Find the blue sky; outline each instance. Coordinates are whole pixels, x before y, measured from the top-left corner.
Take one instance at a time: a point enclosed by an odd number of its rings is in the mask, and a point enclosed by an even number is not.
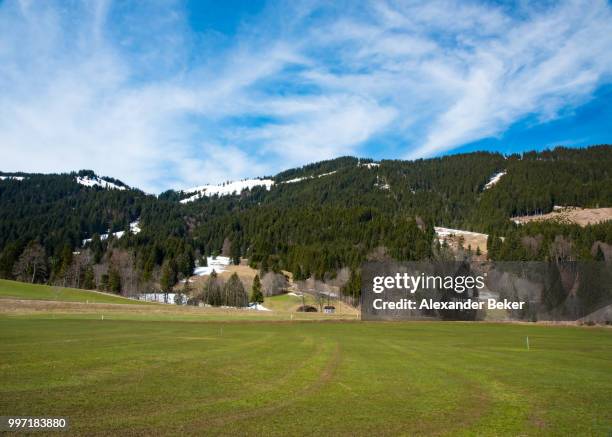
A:
[[[509,153],[558,145],[579,146],[611,142],[612,108],[612,6],[606,1],[522,2],[518,3],[378,0],[374,1],[152,1],[148,2],[0,0],[0,170],[54,172],[90,168],[151,192],[271,174],[293,166],[349,154],[363,157],[408,159],[485,149]]]

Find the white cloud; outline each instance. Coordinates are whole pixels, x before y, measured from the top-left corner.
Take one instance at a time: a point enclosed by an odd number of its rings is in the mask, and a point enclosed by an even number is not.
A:
[[[426,2],[384,1],[336,6],[326,2],[280,3],[241,27],[241,31],[216,47],[216,40],[192,33],[182,6],[165,3],[145,9],[129,3],[106,1],[73,4],[6,1],[0,4],[0,144],[2,170],[67,171],[86,167],[151,191],[274,173],[286,167],[344,154],[372,155],[363,145],[389,135],[403,140],[402,153],[407,157],[430,156],[485,137],[499,135],[512,124],[531,114],[544,121],[587,101],[595,90],[612,77],[612,15],[607,1],[571,2],[536,7],[528,4],[511,9],[486,3],[434,1]]]

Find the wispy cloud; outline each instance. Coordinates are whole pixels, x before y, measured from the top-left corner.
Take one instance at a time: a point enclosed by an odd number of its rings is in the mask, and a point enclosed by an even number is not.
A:
[[[386,1],[331,3],[308,2],[278,3],[248,21],[222,43],[207,34],[196,33],[188,26],[187,11],[181,3],[164,3],[141,9],[134,3],[103,1],[74,4],[26,2],[0,2],[0,146],[3,170],[54,171],[90,168],[152,191],[272,173],[286,167],[342,154],[385,155],[371,145],[391,135],[402,143],[397,147],[403,157],[431,156],[479,139],[502,134],[510,125],[528,116],[546,121],[589,100],[597,88],[612,78],[612,11],[606,1],[568,2],[543,6],[521,4],[513,8],[486,3],[434,1],[428,2]]]

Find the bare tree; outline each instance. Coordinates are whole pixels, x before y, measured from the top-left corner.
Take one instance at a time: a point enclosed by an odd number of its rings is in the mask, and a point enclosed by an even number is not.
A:
[[[33,241],[29,243],[22,253],[14,267],[13,274],[19,279],[23,281],[30,280],[33,284],[37,278],[45,280],[47,273],[47,261],[45,252],[41,245]]]
[[[550,254],[552,258],[557,261],[575,261],[575,257],[573,253],[573,245],[571,240],[561,235],[557,235],[554,240],[550,247]]]
[[[264,296],[272,296],[276,295],[281,294],[288,288],[288,283],[287,279],[283,274],[271,272],[267,272],[261,279],[263,290]]]
[[[118,249],[113,249],[111,257],[111,264],[116,266],[121,279],[122,289],[122,294],[128,296],[137,294],[139,286],[138,275],[136,269],[135,255],[133,251]]]
[[[314,293],[315,302],[319,307],[319,311],[323,313],[323,307],[326,302],[328,298],[326,294],[322,292],[319,291]]]
[[[79,253],[75,253],[71,263],[70,268],[67,272],[67,278],[69,285],[73,287],[80,288],[81,286],[82,279],[86,270],[91,263],[93,258],[90,250],[88,249]]]

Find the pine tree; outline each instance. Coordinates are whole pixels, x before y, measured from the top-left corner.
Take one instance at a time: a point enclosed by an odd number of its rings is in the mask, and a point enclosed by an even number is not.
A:
[[[103,255],[103,245],[99,234],[98,233],[94,233],[91,241],[90,246],[94,256],[93,255],[93,260],[94,264],[98,264],[101,260]]]
[[[251,302],[258,303],[263,303],[264,301],[264,297],[262,291],[262,287],[259,275],[255,275],[252,286],[251,295]]]
[[[99,289],[103,291],[108,291],[109,289],[109,276],[107,273],[103,273],[105,274],[102,274],[100,280]]]
[[[351,269],[350,277],[346,284],[342,288],[342,293],[346,296],[350,296],[354,299],[359,299],[361,292],[361,272],[355,269]]]
[[[243,285],[238,276],[237,273],[233,273],[227,282],[224,287],[224,305],[235,307],[244,307],[248,306],[248,297]]]
[[[170,292],[172,288],[177,282],[177,278],[176,265],[171,260],[165,262],[162,268],[162,271],[160,279],[160,287],[162,291],[166,293]]]
[[[116,293],[120,293],[122,288],[120,272],[113,266],[109,269],[108,280],[108,285],[109,291]]]
[[[233,264],[236,265],[240,265],[240,259],[241,255],[240,250],[240,244],[237,238],[233,238],[230,248],[230,256]]]
[[[178,257],[177,262],[177,267],[178,271],[182,276],[184,278],[188,278],[192,275],[195,268],[195,263],[191,251],[185,251]]]
[[[58,273],[62,281],[62,285],[66,286],[66,283],[69,275],[70,269],[73,259],[73,255],[71,247],[68,245],[64,245],[61,256],[61,260],[59,266],[59,271]]]
[[[4,247],[4,248],[0,254],[0,278],[13,279],[13,268],[18,258],[20,250],[18,243],[11,243]]]
[[[83,279],[81,284],[84,289],[92,290],[95,289],[95,282],[94,273],[93,269],[91,265],[88,265],[85,269],[83,276]]]
[[[223,292],[221,284],[216,272],[213,270],[211,274],[208,278],[203,288],[202,293],[202,301],[206,304],[213,306],[219,306],[223,305]]]

